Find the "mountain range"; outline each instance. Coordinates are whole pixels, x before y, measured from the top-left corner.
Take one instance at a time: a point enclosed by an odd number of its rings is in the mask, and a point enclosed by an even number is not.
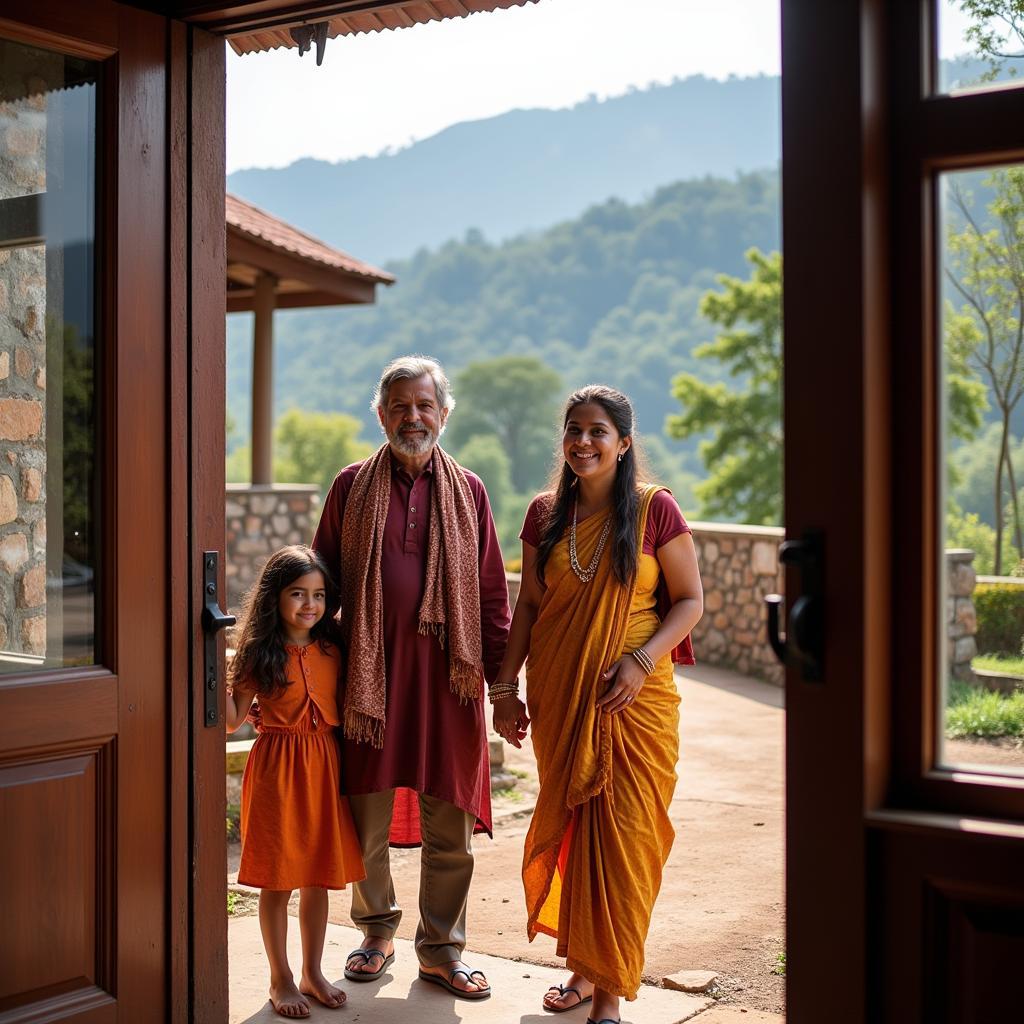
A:
[[[492,118],[457,124],[398,151],[336,163],[306,158],[280,169],[242,169],[228,176],[228,190],[361,259],[379,264],[410,256],[422,247],[433,248],[474,228],[492,242],[551,226],[611,197],[637,203],[668,182],[707,175],[729,178],[742,171],[776,168],[780,151],[779,78],[767,76],[718,80],[696,76],[602,100],[590,99],[565,110],[517,109]]]

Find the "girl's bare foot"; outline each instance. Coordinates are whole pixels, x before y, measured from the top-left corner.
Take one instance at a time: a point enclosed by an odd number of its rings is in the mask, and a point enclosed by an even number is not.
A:
[[[556,986],[548,990],[543,999],[543,1007],[550,1011],[559,1012],[574,1008],[582,1003],[590,1000],[594,993],[594,987],[586,978],[574,972],[560,989]]]
[[[323,1005],[329,1008],[339,1008],[345,1004],[347,997],[344,991],[330,983],[320,971],[314,973],[304,971],[300,983],[299,988],[302,993],[315,999]]]
[[[308,1018],[310,1014],[310,1009],[307,1001],[295,986],[293,979],[289,978],[278,982],[271,981],[269,997],[275,1011],[281,1016],[291,1018]]]

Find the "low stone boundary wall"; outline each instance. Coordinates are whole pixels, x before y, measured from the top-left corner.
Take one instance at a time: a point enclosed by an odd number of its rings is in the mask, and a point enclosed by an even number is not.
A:
[[[972,596],[978,579],[973,564],[975,553],[972,549],[946,549],[947,600],[946,622],[948,671],[951,678],[965,682],[976,682],[970,661],[977,653],[976,635],[977,631],[977,618]]]
[[[320,501],[319,488],[311,484],[278,484],[257,486],[229,483],[226,487],[225,517],[226,521],[226,573],[228,610],[237,615],[244,595],[271,554],[280,547],[291,544],[308,544],[312,538],[313,526]]]
[[[778,549],[784,538],[783,528],[699,522],[691,522],[704,589],[705,611],[692,636],[698,662],[723,666],[782,686],[785,672],[767,642],[764,596],[773,593],[784,594],[785,579],[778,560]]]

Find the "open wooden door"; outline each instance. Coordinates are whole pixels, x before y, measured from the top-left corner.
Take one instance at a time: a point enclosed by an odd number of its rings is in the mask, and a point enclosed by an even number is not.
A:
[[[0,2],[0,1021],[152,1022],[227,1019],[222,698],[207,723],[201,622],[203,550],[223,548],[223,343],[224,313],[223,42],[154,14],[104,0]]]
[[[942,344],[955,277],[963,278],[947,238],[967,222],[954,203],[960,175],[971,175],[982,220],[996,186],[986,182],[991,171],[1024,161],[1024,87],[943,91],[936,53],[937,4],[923,0],[783,0],[783,150],[784,158],[786,522],[789,539],[812,542],[821,530],[821,557],[815,567],[796,549],[788,583],[789,602],[821,585],[821,672],[791,666],[787,673],[787,998],[790,1023],[997,1024],[1022,1019],[1017,973],[1024,950],[1024,777],[1014,768],[966,760],[944,740],[943,714],[965,628],[970,569],[946,569],[946,475],[951,412]]]

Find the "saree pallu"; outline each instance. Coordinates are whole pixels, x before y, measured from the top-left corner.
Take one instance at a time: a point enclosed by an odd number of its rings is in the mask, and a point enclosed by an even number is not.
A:
[[[649,920],[675,834],[667,812],[677,779],[679,702],[670,655],[663,656],[629,708],[614,715],[601,712],[594,703],[608,685],[599,678],[617,658],[648,641],[661,625],[655,607],[660,568],[656,558],[642,553],[632,589],[620,584],[612,571],[610,550],[606,550],[593,581],[584,585],[571,570],[566,537],[554,547],[545,569],[545,589],[531,635],[527,672],[527,699],[540,784],[536,808],[525,843],[523,873],[530,941],[539,931],[557,939],[557,955],[567,957],[567,966],[604,990],[633,1000],[640,985]],[[581,564],[589,565],[607,515],[593,515],[577,527],[577,550]],[[641,550],[650,500],[659,488],[649,486],[642,498],[638,543]]]

